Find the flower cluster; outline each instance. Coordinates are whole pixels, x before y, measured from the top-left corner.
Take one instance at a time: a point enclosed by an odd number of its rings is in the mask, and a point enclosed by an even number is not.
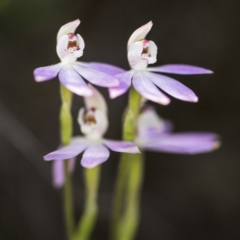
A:
[[[115,66],[108,64],[92,62],[88,63],[76,61],[82,56],[85,48],[85,43],[81,35],[75,33],[76,29],[80,25],[80,20],[75,20],[62,26],[58,32],[56,50],[61,62],[54,65],[38,68],[34,70],[34,77],[37,82],[47,81],[54,78],[58,75],[60,82],[68,89],[74,93],[84,97],[86,109],[81,108],[79,112],[78,121],[82,132],[85,136],[73,137],[69,145],[60,147],[55,151],[44,156],[44,160],[55,160],[54,167],[54,173],[56,185],[60,185],[63,181],[63,169],[62,160],[69,159],[74,163],[77,155],[83,152],[81,163],[82,167],[92,168],[106,161],[109,156],[109,149],[119,152],[135,153],[139,153],[138,147],[144,149],[176,153],[194,154],[214,150],[219,144],[218,135],[210,133],[186,133],[174,134],[170,132],[172,126],[167,122],[159,119],[152,108],[145,108],[137,120],[136,127],[135,143],[120,141],[109,140],[102,138],[108,127],[107,106],[103,97],[91,84],[97,85],[103,87],[108,87],[110,98],[115,98],[125,93],[132,85],[139,94],[144,98],[163,105],[170,104],[170,98],[164,93],[166,93],[180,100],[192,102],[197,102],[198,98],[193,91],[178,81],[170,77],[153,72],[185,75],[198,74],[209,74],[213,71],[199,67],[179,64],[171,64],[149,68],[148,64],[154,64],[157,60],[157,45],[152,41],[145,38],[153,25],[151,21],[134,31],[130,37],[127,44],[127,57],[131,70],[127,71]],[[83,79],[87,80],[91,83],[87,84]],[[74,164],[72,164],[71,170],[72,172]]]

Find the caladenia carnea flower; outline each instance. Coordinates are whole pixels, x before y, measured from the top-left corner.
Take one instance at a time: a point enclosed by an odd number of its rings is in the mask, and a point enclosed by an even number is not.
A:
[[[79,34],[75,34],[76,29],[80,23],[79,18],[62,26],[59,31],[57,35],[57,43],[56,50],[61,62],[57,64],[38,68],[34,70],[34,77],[37,82],[41,82],[49,80],[54,78],[59,74],[59,79],[62,84],[68,89],[72,92],[78,95],[87,97],[92,95],[93,93],[91,89],[85,82],[83,78],[87,80],[93,84],[103,87],[113,87],[119,85],[119,80],[113,77],[113,75],[123,72],[123,70],[117,67],[107,64],[93,62],[87,63],[79,62],[75,60],[82,56],[85,45],[83,38]]]
[[[137,122],[135,142],[141,150],[142,149],[153,151],[172,153],[179,154],[196,154],[208,152],[215,150],[220,146],[219,136],[216,133],[194,132],[172,133],[172,126],[170,122],[162,120],[157,114],[152,107],[146,107],[143,111],[139,116]]]
[[[129,39],[127,46],[128,59],[131,70],[114,76],[119,79],[121,85],[109,88],[110,97],[115,98],[126,92],[130,87],[132,82],[133,87],[145,98],[163,105],[169,104],[170,100],[168,96],[164,94],[161,90],[174,97],[180,100],[192,102],[197,102],[198,98],[193,91],[178,81],[165,75],[152,73],[155,72],[185,75],[200,74],[209,74],[213,71],[199,67],[180,64],[172,64],[149,68],[147,64],[154,64],[157,60],[157,47],[154,42],[146,39],[146,37],[153,24],[151,21],[136,30]]]
[[[91,97],[84,98],[86,109],[81,108],[79,112],[78,120],[82,133],[86,136],[73,137],[69,145],[67,146],[61,147],[55,151],[48,154],[43,158],[46,160],[60,160],[71,159],[84,151],[81,162],[81,165],[86,168],[92,168],[106,161],[109,157],[110,152],[109,152],[108,148],[112,150],[112,151],[130,153],[139,153],[138,147],[132,142],[109,140],[103,138],[103,136],[107,130],[108,126],[107,109],[106,103],[104,99],[100,93],[96,89],[89,85],[89,87],[93,93]]]

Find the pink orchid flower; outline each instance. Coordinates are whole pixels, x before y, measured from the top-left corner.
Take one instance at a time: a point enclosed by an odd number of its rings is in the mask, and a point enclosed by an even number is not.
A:
[[[156,72],[185,75],[198,74],[209,74],[213,71],[199,67],[179,64],[172,64],[149,68],[148,69],[148,64],[154,64],[157,60],[157,47],[154,42],[146,39],[146,36],[152,27],[153,23],[151,21],[136,30],[129,39],[127,46],[128,59],[131,70],[117,75],[115,76],[120,82],[119,86],[109,88],[109,93],[111,98],[115,98],[123,94],[128,90],[132,83],[134,88],[145,98],[163,105],[169,104],[170,100],[168,96],[164,94],[161,90],[174,97],[180,100],[192,102],[197,102],[198,98],[193,91],[178,81],[165,75],[152,73]]]
[[[79,112],[78,120],[82,133],[86,136],[81,136],[73,137],[69,145],[60,148],[44,156],[44,160],[60,160],[60,161],[73,158],[83,152],[82,160],[81,161],[81,165],[86,168],[92,168],[106,161],[109,157],[110,153],[108,148],[112,150],[112,151],[130,153],[139,153],[139,149],[135,144],[131,142],[110,140],[104,139],[103,136],[108,129],[107,106],[105,101],[101,94],[94,88],[90,84],[89,87],[93,93],[91,97],[84,98],[86,109],[81,108]]]
[[[86,97],[92,95],[93,93],[91,89],[85,82],[83,78],[87,80],[93,84],[103,87],[113,87],[119,85],[119,80],[112,76],[123,72],[123,70],[117,67],[107,64],[91,62],[89,63],[78,62],[77,59],[82,56],[85,45],[83,38],[79,34],[75,34],[75,29],[80,25],[80,20],[78,19],[62,26],[59,31],[57,35],[57,43],[56,50],[61,62],[57,64],[38,68],[34,70],[34,76],[36,81],[39,82],[46,81],[54,78],[59,74],[59,79],[62,84],[68,89],[74,93],[78,95]]]

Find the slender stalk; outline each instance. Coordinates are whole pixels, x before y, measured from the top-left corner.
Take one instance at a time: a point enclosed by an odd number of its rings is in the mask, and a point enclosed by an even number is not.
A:
[[[113,207],[112,223],[111,230],[110,235],[111,233],[111,239],[113,240],[117,239],[119,235],[118,232],[121,217],[121,213],[123,210],[124,197],[124,193],[127,182],[130,169],[130,162],[133,155],[123,153],[121,157],[117,178],[115,189],[115,195]],[[125,116],[123,126],[123,139],[127,141],[134,141],[135,131],[135,122],[137,118],[139,111],[141,96],[132,86],[129,93],[129,102],[127,110]]]
[[[140,202],[139,204],[140,191],[142,182],[143,174],[143,163],[144,163],[142,154],[136,154],[132,156],[129,166],[130,164],[130,174],[128,180],[127,188],[126,193],[126,208],[124,212],[124,214],[119,225],[117,239],[120,240],[129,240],[134,239],[139,221],[139,208]]]
[[[79,224],[76,235],[74,236],[74,240],[88,240],[96,221],[97,213],[98,210],[97,205],[97,196],[99,183],[100,171],[100,166],[97,166],[91,169],[85,169],[85,173],[84,178],[85,176],[86,194],[86,199],[84,211],[83,215],[79,223]]]
[[[72,120],[71,111],[72,93],[62,85],[60,87],[61,97],[62,103],[60,113],[60,123],[61,141],[63,146],[68,145],[70,142],[72,134]],[[63,195],[64,203],[65,222],[66,226],[68,240],[70,240],[73,235],[74,231],[74,221],[72,193],[71,177],[69,171],[69,160],[65,160],[65,179]]]

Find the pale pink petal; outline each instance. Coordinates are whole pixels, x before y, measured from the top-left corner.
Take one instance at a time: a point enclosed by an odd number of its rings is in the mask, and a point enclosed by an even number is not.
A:
[[[54,161],[53,162],[52,169],[53,183],[54,187],[59,188],[63,186],[65,180],[64,169],[64,161],[60,160],[56,160]]]
[[[148,68],[149,71],[158,72],[168,73],[175,74],[186,75],[203,74],[209,74],[214,73],[210,70],[195,66],[180,64],[167,64],[169,65],[165,65],[156,67]]]
[[[68,146],[61,147],[53,152],[52,152],[48,154],[43,157],[45,161],[52,160],[63,160],[70,159],[76,156],[86,149],[86,148],[88,145],[88,143],[85,139],[77,137],[78,138],[74,138]]]
[[[92,108],[103,111],[105,113],[107,113],[107,106],[106,102],[104,98],[99,91],[90,84],[88,84],[89,88],[92,90],[93,94],[90,96],[86,98],[84,98],[84,102],[87,110]]]
[[[93,93],[91,89],[88,86],[77,72],[69,65],[63,67],[59,74],[59,78],[61,83],[68,89],[74,93],[81,96],[87,97],[92,95]]]
[[[134,143],[125,141],[106,140],[104,140],[104,144],[113,151],[117,152],[134,153],[140,153],[139,149],[138,148]]]
[[[122,74],[121,73],[125,72],[125,70],[121,68],[117,67],[113,65],[102,63],[94,62],[91,62],[87,63],[80,63],[82,64],[88,68],[91,69],[106,73],[112,76],[114,76],[118,74]]]
[[[48,80],[55,78],[58,74],[62,67],[62,64],[60,63],[58,64],[53,65],[37,68],[35,69],[33,73],[34,75],[35,81],[40,82]]]
[[[103,87],[111,87],[118,86],[119,84],[119,80],[114,77],[110,75],[103,72],[98,71],[84,66],[78,63],[74,63],[76,64],[73,64],[74,69],[83,77],[90,82],[95,85]]]
[[[156,137],[153,139],[149,139],[149,142],[146,142],[145,145],[141,146],[142,148],[152,150],[166,152],[170,153],[189,154],[196,154],[200,153],[207,152],[217,149],[220,145],[220,143],[217,135],[212,133],[180,133],[176,134],[173,134],[159,135],[158,140]]]
[[[185,101],[193,102],[197,102],[198,100],[198,98],[193,91],[178,81],[174,79],[163,75],[146,72],[145,71],[145,76],[150,80],[156,85],[164,91],[170,95],[178,99]]]
[[[142,26],[133,32],[133,33],[130,37],[128,41],[128,47],[135,42],[140,40],[145,39],[146,36],[151,29],[153,24],[152,21],[151,21],[146,24]]]
[[[115,98],[123,94],[130,88],[131,84],[131,80],[135,72],[133,71],[128,71],[121,74],[115,76],[119,81],[120,82],[119,86],[115,87],[112,87],[107,90],[109,90],[110,98]]]
[[[156,102],[163,105],[166,105],[170,103],[170,99],[158,89],[157,88],[144,74],[139,72],[140,73],[136,73],[133,78],[133,85],[136,90],[144,97],[149,100]]]
[[[62,26],[59,30],[57,36],[57,41],[64,35],[66,35],[70,33],[75,33],[76,28],[79,26],[80,22],[80,21],[78,18],[77,20],[70,22]]]
[[[81,161],[81,165],[86,168],[92,168],[106,161],[109,157],[109,150],[104,146],[100,144],[93,144],[89,146],[84,153]]]

